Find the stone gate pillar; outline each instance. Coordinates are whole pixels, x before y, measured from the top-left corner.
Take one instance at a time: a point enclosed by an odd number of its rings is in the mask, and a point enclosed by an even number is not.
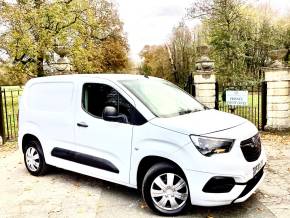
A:
[[[264,68],[265,74],[265,80],[267,83],[267,120],[266,129],[272,129],[281,130],[290,128],[290,67],[285,67],[276,59],[273,64],[269,68]]]
[[[216,77],[214,73],[215,72],[196,72],[196,74],[194,76],[195,91],[196,93],[196,99],[205,105],[210,108],[215,108],[216,90],[215,89],[216,81]]]
[[[194,74],[194,80],[196,99],[210,108],[215,108],[216,90],[216,77],[214,69],[214,63],[213,61],[209,59],[208,54],[209,50],[208,46],[204,45],[198,47],[200,54],[201,52],[201,57],[196,63],[196,70]]]

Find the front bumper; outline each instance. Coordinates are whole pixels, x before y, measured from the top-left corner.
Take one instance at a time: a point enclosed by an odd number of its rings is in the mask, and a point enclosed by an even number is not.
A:
[[[228,205],[234,203],[239,203],[244,201],[248,199],[255,191],[259,186],[265,177],[264,166],[254,177],[245,182],[235,182],[234,186],[229,192],[223,193],[207,193],[202,190],[205,184],[212,178],[218,176],[226,176],[224,175],[220,175],[208,173],[193,171],[188,171],[186,172],[189,185],[191,200],[191,205],[208,206],[215,206]],[[236,179],[239,177],[235,175],[232,175]],[[229,177],[230,175],[225,175]]]
[[[236,198],[238,199],[233,200],[232,204],[233,203],[237,203],[242,202],[248,199],[252,194],[258,187],[259,185],[263,180],[265,176],[265,174],[264,170],[265,164],[262,169],[250,180],[247,183],[243,184],[246,185],[244,189],[241,194]]]

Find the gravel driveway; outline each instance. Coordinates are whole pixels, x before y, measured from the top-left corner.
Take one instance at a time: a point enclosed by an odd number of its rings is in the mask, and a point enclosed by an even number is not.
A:
[[[59,169],[52,169],[49,174],[42,177],[33,177],[26,170],[23,162],[23,158],[19,151],[15,151],[15,144],[9,143],[0,149],[0,217],[84,217],[88,218],[93,217],[155,217],[144,203],[136,190],[117,185],[97,179]],[[197,207],[192,207],[183,217],[251,217],[256,218],[281,217],[290,218],[290,137],[268,134],[263,136],[268,156],[268,163],[266,167],[266,177],[262,185],[250,199],[243,203],[228,206],[211,208]]]

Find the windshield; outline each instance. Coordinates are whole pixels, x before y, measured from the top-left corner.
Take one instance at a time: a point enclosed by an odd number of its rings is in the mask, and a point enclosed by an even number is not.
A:
[[[149,108],[153,114],[159,117],[170,117],[200,111],[205,109],[205,107],[191,96],[173,84],[167,81],[159,79],[143,79],[139,80],[123,80],[119,82],[126,87],[132,93]]]

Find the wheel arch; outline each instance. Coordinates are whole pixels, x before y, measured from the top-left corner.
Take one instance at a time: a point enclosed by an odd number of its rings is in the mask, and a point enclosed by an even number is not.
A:
[[[143,157],[141,161],[139,163],[137,170],[136,178],[137,182],[137,189],[140,190],[142,186],[143,179],[148,170],[154,165],[158,163],[168,163],[176,167],[184,177],[186,180],[187,181],[186,175],[185,174],[181,167],[174,161],[167,158],[155,155],[151,155],[149,156]]]
[[[34,134],[27,133],[22,137],[21,146],[22,151],[24,154],[25,147],[29,141],[34,140],[38,141],[41,145],[39,138],[34,135]]]

